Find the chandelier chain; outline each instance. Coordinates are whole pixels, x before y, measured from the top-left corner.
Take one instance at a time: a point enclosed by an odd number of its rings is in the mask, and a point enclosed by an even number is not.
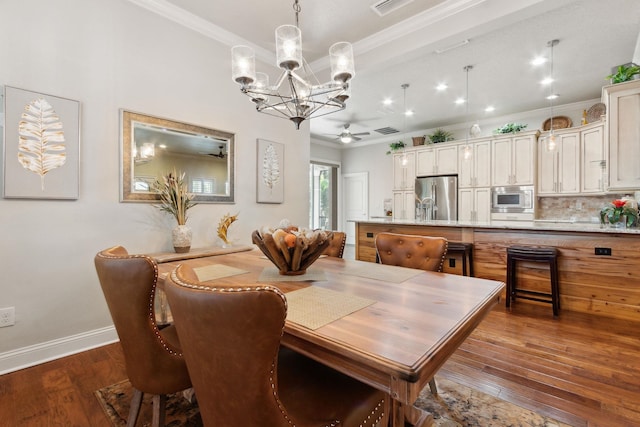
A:
[[[300,28],[299,25],[299,14],[301,11],[301,7],[299,4],[299,0],[295,0],[293,6],[293,7],[295,14],[295,23],[296,27]]]

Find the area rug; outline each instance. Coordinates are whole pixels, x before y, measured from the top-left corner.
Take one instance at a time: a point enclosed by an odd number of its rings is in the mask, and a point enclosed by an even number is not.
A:
[[[421,393],[415,405],[426,410],[434,415],[434,426],[439,427],[572,427],[567,424],[562,423],[481,392],[443,378],[436,377],[438,396],[433,396],[427,386]],[[125,426],[132,394],[131,384],[125,380],[94,392],[113,426]],[[181,392],[167,397],[166,427],[201,427],[202,423],[196,403],[190,403]],[[148,427],[151,423],[151,398],[145,395],[137,426]]]

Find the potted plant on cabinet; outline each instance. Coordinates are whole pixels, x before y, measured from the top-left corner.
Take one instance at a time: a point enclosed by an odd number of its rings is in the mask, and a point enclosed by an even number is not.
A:
[[[618,66],[616,72],[611,74],[606,77],[607,80],[610,80],[611,84],[623,83],[628,81],[633,80],[636,75],[640,74],[640,67],[632,63],[631,63]]]
[[[187,211],[197,204],[193,200],[194,194],[188,192],[188,187],[185,181],[185,173],[174,170],[162,176],[162,180],[156,180],[153,187],[160,197],[160,205],[153,205],[161,210],[173,215],[176,220],[178,225],[172,230],[172,234],[174,250],[178,253],[184,253],[190,250],[192,234],[191,229],[186,225],[187,217]]]
[[[429,135],[429,139],[431,143],[439,143],[454,140],[452,133],[447,131],[443,129],[436,129],[433,134]]]
[[[389,151],[386,152],[387,155],[391,154],[404,148],[405,147],[405,143],[403,141],[399,141],[397,142],[393,142],[389,144]]]

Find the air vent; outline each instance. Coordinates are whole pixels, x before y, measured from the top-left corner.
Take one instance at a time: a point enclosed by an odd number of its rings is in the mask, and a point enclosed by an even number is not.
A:
[[[384,135],[387,135],[397,133],[400,131],[396,129],[391,127],[383,127],[385,128],[375,129],[374,131]]]
[[[370,6],[379,16],[384,16],[410,3],[415,0],[381,0]]]

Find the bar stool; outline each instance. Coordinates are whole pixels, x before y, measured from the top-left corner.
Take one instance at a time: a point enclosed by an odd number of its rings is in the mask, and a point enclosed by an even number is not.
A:
[[[512,300],[515,301],[516,297],[552,304],[554,317],[557,316],[560,308],[558,278],[558,271],[557,262],[558,252],[556,248],[552,247],[540,247],[512,246],[507,248],[507,288],[506,307],[509,308]],[[550,271],[551,293],[542,292],[522,289],[517,289],[516,269],[516,261],[543,262],[548,263]]]
[[[462,257],[462,271],[464,276],[469,276],[474,277],[473,262],[473,244],[465,242],[457,242],[449,241],[447,254],[456,253],[460,253]],[[468,259],[469,271],[467,275],[467,261]]]

